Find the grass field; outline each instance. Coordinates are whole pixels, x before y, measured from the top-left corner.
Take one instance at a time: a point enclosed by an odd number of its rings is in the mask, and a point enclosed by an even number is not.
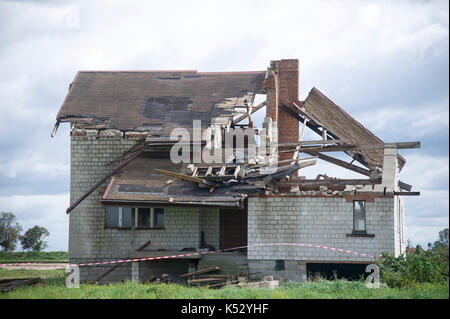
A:
[[[232,299],[236,298],[255,299],[261,298],[290,299],[379,299],[399,298],[403,299],[410,298],[417,299],[421,298],[449,299],[449,285],[442,285],[422,284],[403,289],[395,288],[385,288],[373,289],[367,288],[363,282],[351,282],[343,280],[331,281],[317,281],[305,283],[298,283],[288,282],[273,290],[230,287],[219,289],[211,289],[204,287],[189,287],[173,284],[138,284],[131,281],[106,285],[81,284],[79,288],[65,288],[65,270],[0,270],[0,279],[27,277],[39,277],[43,278],[42,284],[35,286],[22,287],[14,291],[6,293],[0,293],[0,298],[19,298],[23,299],[36,298],[43,298],[62,299],[73,298],[77,299],[84,298],[114,298],[135,298],[139,299],[146,298],[172,298],[179,299],[214,298]]]
[[[8,252],[0,251],[0,263],[31,262],[68,262],[68,253],[64,251],[40,252],[35,251],[25,252]]]

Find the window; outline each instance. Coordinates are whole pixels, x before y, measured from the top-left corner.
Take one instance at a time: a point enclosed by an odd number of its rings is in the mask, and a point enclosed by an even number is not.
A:
[[[125,228],[127,227],[131,227],[132,209],[131,207],[126,207],[108,206],[110,207],[106,207],[106,227],[121,227]]]
[[[365,201],[361,200],[355,200],[357,201],[353,201],[353,232],[358,233],[365,233],[366,231],[366,218]]]
[[[164,228],[164,208],[151,208],[145,207],[147,208],[136,208],[136,213],[137,215],[135,227],[138,228]]]
[[[151,227],[151,208],[137,208],[137,212],[136,227]]]
[[[106,227],[117,228],[131,228],[132,224],[137,228],[164,228],[164,208],[136,207],[138,208],[129,207],[107,206],[106,209]],[[134,216],[134,222],[133,221]]]
[[[106,226],[109,227],[119,227],[119,207],[107,207],[106,210]]]
[[[164,209],[162,208],[154,208],[154,227],[164,227]]]

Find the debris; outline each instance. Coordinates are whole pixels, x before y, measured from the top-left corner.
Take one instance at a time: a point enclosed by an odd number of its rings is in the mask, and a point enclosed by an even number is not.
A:
[[[16,289],[20,287],[21,286],[28,285],[32,285],[39,282],[41,279],[40,277],[36,277],[34,278],[24,278],[4,279],[0,279],[0,288],[2,292],[8,292]]]
[[[148,241],[139,247],[136,251],[141,251],[151,243],[151,240],[148,240]]]
[[[279,280],[273,280],[273,276],[265,276],[263,280],[264,281],[254,282],[240,282],[234,286],[236,286],[242,288],[260,288],[273,289],[277,287],[279,287]]]
[[[121,263],[119,263],[115,265],[110,268],[96,279],[94,282],[98,282],[102,280],[104,278],[110,273],[113,272],[113,271],[121,266]]]
[[[211,267],[207,268],[192,272],[180,275],[180,278],[188,277],[211,272],[220,270],[220,267],[218,266],[213,266],[215,267]]]

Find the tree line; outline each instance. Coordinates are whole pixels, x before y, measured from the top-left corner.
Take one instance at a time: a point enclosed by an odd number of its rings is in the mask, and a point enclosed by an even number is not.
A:
[[[2,247],[4,252],[14,251],[19,241],[24,250],[40,251],[44,249],[48,246],[45,238],[49,236],[50,234],[46,228],[35,225],[34,227],[30,228],[21,235],[22,228],[16,220],[16,216],[10,212],[2,212],[0,215],[0,247]]]

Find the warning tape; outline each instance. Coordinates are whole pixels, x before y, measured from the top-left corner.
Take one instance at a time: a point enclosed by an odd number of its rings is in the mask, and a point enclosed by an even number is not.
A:
[[[375,256],[344,249],[337,248],[320,245],[311,244],[295,243],[268,243],[264,244],[259,244],[244,246],[230,248],[210,251],[181,254],[164,256],[139,258],[119,260],[111,261],[97,262],[74,264],[59,266],[53,266],[56,268],[64,268],[68,266],[93,266],[107,264],[112,264],[132,262],[136,262],[154,260],[177,258],[217,253],[248,248],[267,246],[276,246],[280,245],[295,246],[318,248],[336,251],[346,253],[348,253],[364,257],[375,258]],[[43,264],[38,262],[30,262],[28,263],[2,264],[0,264],[0,267],[5,266],[20,266],[34,264]]]

